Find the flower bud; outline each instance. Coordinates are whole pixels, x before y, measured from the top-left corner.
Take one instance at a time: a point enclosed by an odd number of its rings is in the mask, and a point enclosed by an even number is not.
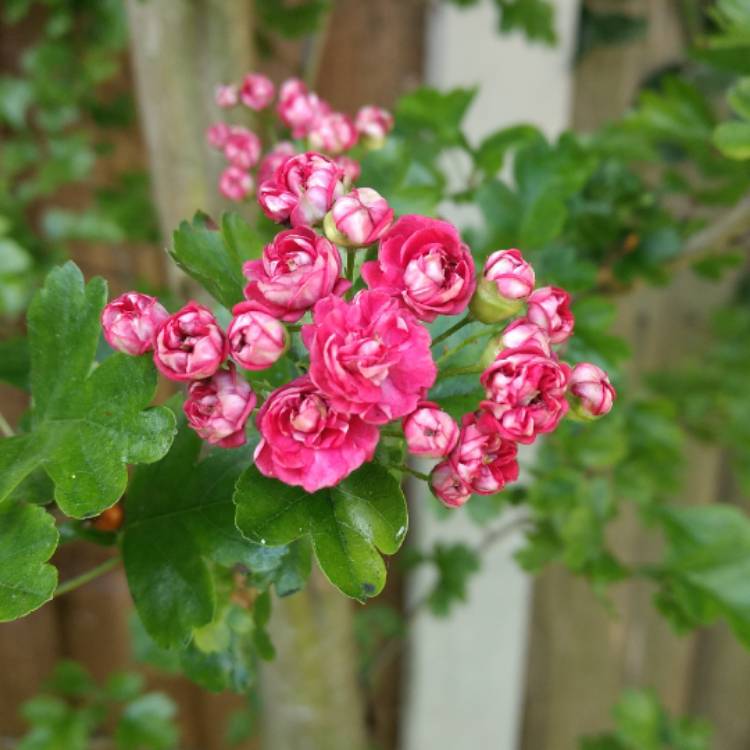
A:
[[[228,199],[239,203],[252,194],[254,187],[254,181],[251,175],[239,167],[233,166],[228,166],[221,174],[219,180],[219,190],[222,195]]]
[[[192,300],[176,313],[168,317],[160,327],[155,338],[154,361],[157,368],[167,378],[177,381],[186,381],[207,378],[214,374],[226,358],[228,349],[226,339],[211,311]]]
[[[230,356],[242,367],[249,370],[261,370],[270,367],[287,351],[289,344],[289,333],[281,322],[267,313],[254,309],[250,303],[241,303],[233,308],[234,316],[227,331]]]
[[[270,79],[264,75],[256,73],[249,73],[243,80],[240,89],[239,95],[243,104],[254,111],[259,111],[264,109],[272,102],[275,93],[275,89],[274,85]]]
[[[231,132],[231,128],[227,123],[221,122],[216,122],[207,128],[206,133],[206,141],[214,148],[223,150]]]
[[[237,126],[231,127],[231,129],[224,146],[224,154],[231,165],[247,170],[258,164],[261,152],[261,143],[259,137],[254,133],[246,128]]]
[[[541,328],[548,336],[551,343],[558,344],[567,340],[573,332],[574,324],[574,318],[570,308],[570,295],[562,289],[556,287],[548,286],[536,290],[528,298],[527,318]]]
[[[590,363],[580,363],[573,368],[568,387],[568,391],[573,397],[571,415],[587,421],[603,416],[611,410],[616,393],[609,380],[607,373],[597,366]]]
[[[394,122],[393,117],[387,110],[373,106],[365,106],[360,109],[357,114],[355,120],[355,126],[359,134],[363,144],[368,148],[375,149],[382,147],[386,137],[393,127]]]
[[[518,313],[522,307],[522,302],[533,290],[535,279],[533,268],[523,258],[517,248],[507,250],[499,250],[491,254],[487,260],[470,308],[474,316],[479,320],[486,323],[498,322]]]
[[[247,420],[257,402],[256,396],[250,386],[243,378],[238,376],[234,366],[230,363],[227,369],[221,369],[208,379],[192,383],[188,390],[188,395],[183,407],[189,426],[197,432],[200,437],[212,444],[227,448],[237,447],[245,444],[246,438],[244,429]]]
[[[377,241],[392,225],[394,212],[383,197],[372,188],[359,188],[336,200],[331,210],[324,219],[324,230],[326,235],[332,242],[345,247],[364,247]]]
[[[113,349],[132,355],[139,355],[152,350],[156,331],[170,315],[163,306],[153,297],[135,292],[130,292],[120,296],[106,305],[101,314],[101,323],[105,339]]]
[[[431,473],[429,482],[430,488],[435,497],[445,505],[452,508],[459,507],[467,502],[471,497],[472,493],[471,489],[461,478],[453,467],[450,461],[446,460],[438,464]]]
[[[548,337],[545,332],[526,318],[519,318],[508,325],[501,335],[491,338],[480,358],[480,365],[485,369],[491,365],[505,349],[532,347],[536,347],[542,350],[546,356],[551,356],[551,350]]]
[[[215,90],[215,103],[221,108],[233,108],[238,102],[238,94],[237,87],[231,84],[227,85],[218,85]]]
[[[417,409],[402,420],[403,429],[409,452],[415,455],[436,458],[444,457],[455,447],[459,434],[459,429],[457,424],[449,414],[439,408],[437,404],[427,401],[419,402]]]
[[[313,123],[308,134],[308,140],[311,149],[324,152],[331,155],[337,155],[352,148],[357,143],[358,133],[352,121],[347,115],[337,112],[332,112],[321,116]]]

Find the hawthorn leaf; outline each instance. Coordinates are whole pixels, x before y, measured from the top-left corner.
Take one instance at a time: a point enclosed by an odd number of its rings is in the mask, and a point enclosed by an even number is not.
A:
[[[195,629],[206,625],[213,620],[216,608],[216,593],[211,563],[229,567],[241,563],[253,572],[258,562],[259,546],[241,535],[234,524],[233,492],[236,481],[249,462],[251,453],[246,447],[236,450],[214,449],[200,461],[201,440],[181,420],[181,427],[170,451],[160,462],[138,468],[134,474],[126,500],[126,519],[123,537],[123,557],[130,590],[143,625],[157,644],[167,648],[183,646],[189,641]],[[265,561],[265,583],[272,582],[275,569],[288,573],[284,568],[286,551],[281,549],[277,560]]]
[[[180,268],[197,281],[218,301],[230,311],[235,304],[243,300],[244,279],[241,270],[241,261],[237,248],[236,234],[228,233],[231,239],[227,241],[220,231],[208,227],[200,215],[191,222],[183,221],[174,233],[170,254]],[[226,226],[231,226],[236,230],[236,224],[232,223]]]
[[[33,403],[31,432],[0,441],[0,501],[40,465],[55,483],[54,499],[67,515],[78,519],[93,516],[115,503],[124,492],[127,482],[127,464],[154,462],[167,452],[174,433],[174,415],[163,407],[147,408],[156,390],[156,371],[149,358],[113,354],[96,367],[95,357],[100,335],[99,317],[106,298],[106,286],[103,280],[95,278],[86,285],[79,269],[70,261],[51,272],[29,308],[29,344]]]
[[[8,503],[0,507],[0,622],[17,619],[37,609],[52,598],[57,585],[58,576],[55,568],[47,562],[56,549],[59,537],[53,517],[39,506],[16,503]]]
[[[235,496],[237,526],[247,538],[257,543],[272,546],[288,544],[302,536],[309,535],[318,564],[328,579],[347,596],[362,601],[378,594],[384,586],[386,574],[382,554],[395,554],[405,537],[408,521],[406,503],[398,481],[382,466],[371,462],[363,466],[335,487],[311,493],[264,476],[254,467],[248,468],[238,480]]]

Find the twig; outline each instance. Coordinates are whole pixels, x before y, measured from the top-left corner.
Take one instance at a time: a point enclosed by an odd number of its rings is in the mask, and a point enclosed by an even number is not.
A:
[[[472,315],[467,314],[464,318],[435,338],[432,343],[433,347],[448,338],[456,332],[473,321]]]
[[[9,438],[15,436],[15,432],[11,426],[2,413],[0,413],[0,431],[5,437]]]
[[[88,571],[65,582],[59,585],[55,592],[55,597],[59,597],[72,591],[103,575],[116,567],[121,561],[119,555],[108,559]]]

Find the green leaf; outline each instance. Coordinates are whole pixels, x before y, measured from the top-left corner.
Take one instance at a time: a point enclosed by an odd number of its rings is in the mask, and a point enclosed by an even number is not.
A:
[[[115,730],[115,739],[119,750],[138,750],[143,747],[152,750],[168,750],[177,746],[178,732],[173,720],[176,713],[176,707],[172,700],[162,693],[149,693],[134,700],[126,706]]]
[[[103,280],[95,279],[85,286],[80,271],[72,262],[51,271],[29,310],[29,343],[33,400],[32,431],[0,442],[0,501],[38,466],[42,465],[55,484],[55,500],[67,515],[78,518],[96,515],[119,499],[127,483],[126,463],[143,463],[157,461],[168,450],[174,431],[174,416],[162,407],[147,409],[156,389],[156,371],[149,358],[114,354],[94,368],[94,359],[100,334],[99,317],[107,293]]]
[[[0,342],[0,380],[22,389],[28,389],[30,365],[27,339],[22,337],[17,337]]]
[[[53,597],[58,578],[56,569],[47,562],[57,547],[58,535],[53,517],[40,507],[18,503],[9,503],[0,507],[0,621],[8,621],[22,617],[38,608]]]
[[[462,142],[461,124],[470,105],[476,94],[476,89],[467,89],[457,88],[447,92],[441,92],[434,88],[422,87],[404,96],[398,101],[395,112],[396,132],[400,134],[415,135],[419,133],[432,137],[445,146]]]
[[[550,45],[555,44],[556,36],[554,24],[555,13],[554,6],[547,0],[494,0],[500,11],[500,30],[504,32],[521,31],[531,40],[537,40]]]
[[[526,144],[531,143],[543,137],[539,130],[531,125],[521,124],[499,130],[484,139],[475,153],[475,162],[488,176],[494,176],[502,167],[506,154]]]
[[[384,564],[378,550],[385,554],[395,554],[404,539],[408,522],[405,500],[398,482],[381,466],[371,463],[363,466],[335,487],[310,494],[303,490],[263,476],[255,467],[251,467],[240,477],[235,494],[237,526],[247,538],[257,543],[270,546],[287,544],[305,534],[309,534],[318,563],[329,580],[346,595],[361,601],[378,594],[384,586],[386,574]]]
[[[255,547],[235,529],[232,495],[236,480],[249,461],[250,453],[246,448],[235,450],[213,450],[204,460],[198,461],[202,442],[180,419],[182,426],[170,452],[161,462],[136,469],[126,500],[126,520],[122,544],[124,564],[131,593],[144,626],[158,644],[166,647],[183,646],[189,641],[194,629],[210,623],[214,617],[216,597],[209,561],[228,566],[238,563],[252,565]]]
[[[750,122],[731,121],[720,124],[713,133],[713,142],[724,155],[732,159],[742,160],[750,158]]]
[[[728,100],[732,108],[739,116],[745,120],[750,120],[750,77],[746,77],[737,82],[730,90],[728,94]]]
[[[746,646],[750,646],[750,521],[745,514],[733,507],[717,505],[713,506],[685,507],[668,506],[659,510],[657,516],[669,544],[664,562],[655,574],[664,587],[661,603],[663,607],[668,603],[674,620],[693,626],[711,623],[720,616],[725,618],[736,635]]]
[[[231,241],[227,242],[219,230],[209,228],[203,218],[199,215],[190,223],[184,220],[173,234],[173,241],[170,253],[177,265],[203,286],[212,296],[229,310],[243,299],[244,280],[241,270],[241,258],[238,253],[236,235],[230,232]]]
[[[222,215],[221,224],[222,236],[231,254],[242,261],[260,258],[265,244],[261,236],[242,216],[234,212],[228,212]]]
[[[307,0],[291,3],[286,0],[255,0],[255,7],[262,27],[276,32],[287,38],[294,38],[315,32],[319,27],[325,14],[330,12],[330,0]]]

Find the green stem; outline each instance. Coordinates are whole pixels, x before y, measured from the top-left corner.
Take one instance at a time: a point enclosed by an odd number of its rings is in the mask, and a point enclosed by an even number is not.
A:
[[[403,435],[401,432],[393,430],[381,429],[381,435],[384,437],[394,438],[398,439],[402,439]]]
[[[453,377],[468,374],[478,374],[482,373],[484,368],[477,365],[472,365],[470,366],[449,368],[440,372],[440,377]]]
[[[346,277],[350,282],[354,283],[354,276],[356,260],[356,250],[352,249],[347,249]]]
[[[467,314],[464,318],[435,338],[432,343],[433,347],[448,338],[456,332],[470,323],[474,321],[470,314]]]
[[[5,437],[9,438],[15,436],[15,432],[11,426],[2,413],[0,413],[0,431]]]
[[[403,473],[409,474],[417,478],[429,483],[430,477],[429,475],[418,471],[404,464],[405,465],[392,465],[387,467]]]
[[[493,335],[496,331],[485,329],[476,334],[469,337],[463,340],[456,346],[448,350],[434,361],[439,365],[457,353],[470,344],[488,335]]]
[[[115,568],[121,561],[120,556],[110,558],[86,572],[59,585],[55,592],[55,597],[61,596],[82,586],[97,578]]]
[[[303,324],[287,324],[286,327],[288,331],[292,333],[301,331],[302,325]]]

